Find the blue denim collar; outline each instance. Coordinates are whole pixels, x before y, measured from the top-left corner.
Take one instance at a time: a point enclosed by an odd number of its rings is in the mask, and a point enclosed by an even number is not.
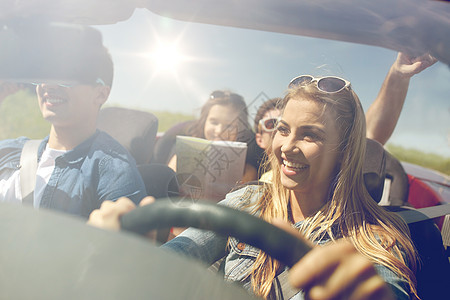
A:
[[[79,163],[82,159],[83,161],[88,153],[88,152],[91,147],[93,141],[98,135],[100,131],[96,129],[96,132],[91,136],[73,149],[67,152],[58,158],[58,160],[62,160],[69,164]],[[45,149],[49,139],[49,135],[42,140],[42,141],[38,149],[38,161],[39,161]]]

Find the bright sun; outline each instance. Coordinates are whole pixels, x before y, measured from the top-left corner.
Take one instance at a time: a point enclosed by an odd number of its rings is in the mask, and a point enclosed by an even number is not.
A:
[[[177,45],[175,44],[168,44],[161,43],[154,51],[150,53],[150,57],[154,68],[156,72],[167,72],[176,73],[176,72],[184,58]]]

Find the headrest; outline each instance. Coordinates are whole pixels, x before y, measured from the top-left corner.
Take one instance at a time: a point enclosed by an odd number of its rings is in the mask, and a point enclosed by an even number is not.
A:
[[[392,181],[390,186],[389,193],[389,205],[396,206],[401,206],[408,202],[409,182],[408,177],[401,163],[393,156],[390,153],[386,152],[386,167],[385,169],[386,173],[386,177]]]
[[[190,121],[185,121],[178,123],[174,125],[170,128],[160,137],[158,139],[155,145],[153,161],[156,163],[167,164],[174,153],[174,148],[176,141],[176,135],[186,135],[186,129],[193,124],[194,120],[188,120]]]
[[[380,202],[383,192],[384,185],[386,173],[386,152],[382,145],[378,142],[367,138],[365,158],[363,165],[363,172],[364,180],[366,188],[373,199],[378,203]]]
[[[146,187],[147,195],[152,196],[156,198],[179,197],[179,187],[177,177],[175,171],[174,171],[166,165],[162,164],[154,163],[149,164],[139,165],[138,169],[145,183]]]
[[[109,107],[100,110],[97,125],[98,129],[103,130],[114,138],[129,151],[136,161],[137,165],[149,163],[152,157],[158,126],[158,119],[151,113],[137,110],[115,107]]]

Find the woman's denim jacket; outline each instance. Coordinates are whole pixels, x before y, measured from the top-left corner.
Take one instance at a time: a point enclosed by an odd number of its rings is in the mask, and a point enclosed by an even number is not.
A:
[[[251,285],[249,276],[252,266],[256,259],[260,250],[252,246],[242,243],[234,238],[230,238],[229,247],[227,247],[227,238],[219,236],[210,231],[206,231],[193,228],[189,228],[175,238],[163,245],[162,247],[199,260],[208,265],[212,264],[219,259],[225,256],[225,262],[221,264],[221,269],[224,273],[225,280],[239,282],[242,284],[245,289],[251,291]],[[251,203],[256,203],[261,196],[263,191],[263,186],[251,185],[238,190],[227,195],[225,200],[221,201],[219,204],[243,210],[251,211]],[[407,283],[401,279],[391,271],[384,266],[374,265],[377,271],[392,288],[398,299],[409,299],[407,291]],[[290,299],[305,299],[301,291]],[[321,245],[327,243],[330,239],[322,239],[316,243]],[[294,227],[299,227],[301,222],[294,224]]]
[[[134,161],[128,151],[109,135],[98,130],[94,135],[76,147],[56,159],[55,168],[44,191],[39,208],[49,208],[88,218],[91,211],[99,207],[104,200],[116,200],[123,196],[129,198],[137,204],[146,194],[145,186]],[[22,137],[17,139],[0,141],[0,173],[8,169],[19,169],[21,152],[24,144],[29,138]],[[38,151],[39,160],[48,141],[48,137],[41,142]]]

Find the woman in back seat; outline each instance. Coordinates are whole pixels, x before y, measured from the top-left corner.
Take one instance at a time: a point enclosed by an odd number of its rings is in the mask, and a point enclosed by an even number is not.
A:
[[[242,181],[247,182],[257,179],[257,167],[256,156],[254,152],[257,147],[255,141],[254,134],[248,121],[248,113],[247,106],[242,96],[228,91],[217,90],[212,92],[208,100],[202,107],[199,119],[191,123],[187,123],[185,129],[178,135],[183,135],[201,138],[213,141],[236,141],[248,143],[246,162]],[[171,149],[171,155],[168,165],[176,172],[176,156]]]

